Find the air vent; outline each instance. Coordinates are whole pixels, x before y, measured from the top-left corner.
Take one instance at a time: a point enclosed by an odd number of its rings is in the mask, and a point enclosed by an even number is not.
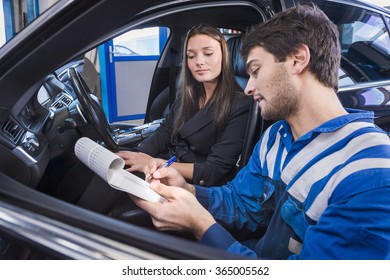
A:
[[[68,95],[62,94],[51,106],[51,108],[58,109],[64,107],[68,107],[72,100]]]
[[[14,121],[11,119],[9,119],[3,124],[2,129],[3,133],[16,145],[24,133],[25,132],[23,128],[18,124]]]

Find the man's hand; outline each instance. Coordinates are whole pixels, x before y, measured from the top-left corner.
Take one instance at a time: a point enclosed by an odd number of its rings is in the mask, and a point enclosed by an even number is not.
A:
[[[144,168],[144,173],[146,178],[152,178],[149,180],[157,180],[162,183],[170,186],[174,186],[179,187],[185,189],[195,195],[195,189],[193,185],[188,184],[183,176],[179,172],[179,171],[172,167],[161,168],[166,161],[158,158],[152,158]]]
[[[133,197],[132,198],[138,206],[148,212],[152,216],[152,220],[157,229],[162,231],[167,230],[183,231],[183,230],[192,232],[198,240],[200,239],[208,228],[215,223],[215,221],[211,214],[204,208],[200,204],[195,197],[195,196],[183,188],[171,186],[167,186],[154,180],[151,184],[151,188],[165,198],[165,201],[156,203]]]

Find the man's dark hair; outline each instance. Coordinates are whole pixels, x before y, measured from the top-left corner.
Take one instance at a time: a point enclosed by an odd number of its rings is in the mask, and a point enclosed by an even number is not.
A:
[[[260,46],[270,53],[274,55],[277,61],[282,62],[295,51],[297,47],[303,44],[307,45],[310,51],[311,56],[308,68],[323,85],[334,88],[336,92],[338,88],[338,72],[340,64],[341,51],[339,41],[339,33],[336,25],[330,21],[328,17],[315,5],[297,5],[297,6],[277,14],[269,20],[254,27],[244,37],[241,51],[243,56],[246,60],[251,49],[257,46]]]

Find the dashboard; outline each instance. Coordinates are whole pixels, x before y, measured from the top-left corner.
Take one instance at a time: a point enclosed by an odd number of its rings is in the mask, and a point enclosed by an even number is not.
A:
[[[54,157],[59,155],[69,149],[64,141],[71,143],[77,136],[75,131],[61,129],[64,125],[64,120],[69,117],[69,109],[76,99],[75,98],[71,88],[58,79],[57,75],[50,75],[45,80],[38,90],[25,104],[20,111],[9,116],[9,118],[1,124],[0,139],[0,152],[2,156],[0,159],[0,170],[9,176],[29,186],[34,187],[38,184],[42,177],[50,160]]]
[[[35,91],[24,101],[20,100],[14,111],[7,120],[0,124],[0,171],[22,183],[33,188],[37,188],[43,178],[51,167],[57,172],[58,167],[74,155],[74,144],[83,135],[99,141],[99,137],[96,133],[96,128],[87,121],[84,110],[79,102],[67,75],[64,71],[59,74],[49,75]],[[149,124],[138,126],[122,123],[113,125],[109,125],[113,139],[119,146],[133,147],[137,145],[144,139],[150,136],[159,127],[162,120],[157,120]],[[100,103],[94,97],[90,99]]]

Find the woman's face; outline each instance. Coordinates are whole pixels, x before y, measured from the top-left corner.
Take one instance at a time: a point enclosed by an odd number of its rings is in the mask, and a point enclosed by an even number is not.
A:
[[[186,53],[187,55],[187,65],[193,76],[198,82],[207,83],[216,83],[221,72],[222,64],[222,52],[220,43],[216,40],[208,35],[199,34],[191,37],[188,41]]]

